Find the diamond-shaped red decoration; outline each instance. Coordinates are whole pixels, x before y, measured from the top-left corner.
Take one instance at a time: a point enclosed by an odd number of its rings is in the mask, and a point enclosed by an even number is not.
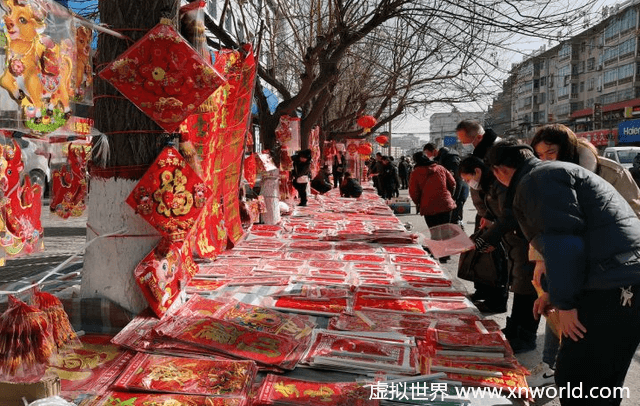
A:
[[[196,51],[188,43],[171,25],[162,22],[152,29],[148,33],[99,73],[100,77],[108,81],[167,132],[174,132],[186,117],[199,107],[224,81],[223,77]]]
[[[172,241],[184,241],[187,234],[193,227],[208,198],[211,194],[210,190],[174,147],[166,147],[159,155],[128,197],[126,201],[136,212],[168,238]]]

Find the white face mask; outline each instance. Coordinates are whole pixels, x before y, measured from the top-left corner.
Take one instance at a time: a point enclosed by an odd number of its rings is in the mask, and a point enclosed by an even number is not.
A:
[[[480,185],[479,181],[474,179],[470,179],[467,183],[471,189],[478,190],[480,189]]]
[[[462,144],[460,148],[460,151],[465,154],[472,154],[475,148],[472,143],[468,143],[470,144]]]

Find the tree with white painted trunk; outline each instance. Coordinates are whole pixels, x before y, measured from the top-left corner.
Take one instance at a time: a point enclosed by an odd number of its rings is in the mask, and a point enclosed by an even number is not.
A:
[[[104,80],[96,78],[94,87],[95,101],[94,108],[95,128],[107,135],[109,152],[104,167],[96,167],[97,163],[93,161],[89,192],[87,239],[125,229],[121,236],[100,238],[88,247],[85,254],[81,293],[82,297],[104,297],[135,313],[145,309],[147,303],[135,282],[134,268],[153,248],[160,239],[160,234],[124,202],[138,181],[166,144],[168,137],[160,127]],[[165,17],[176,21],[180,0],[99,0],[98,7],[101,22],[129,37],[133,42],[101,33],[98,39],[97,67],[98,71],[120,55]]]

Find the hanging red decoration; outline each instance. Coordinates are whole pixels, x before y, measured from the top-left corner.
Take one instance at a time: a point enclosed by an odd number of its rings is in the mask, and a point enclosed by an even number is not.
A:
[[[365,134],[366,133],[370,132],[371,128],[377,124],[377,120],[375,117],[368,115],[360,117],[357,121],[357,124],[364,129]]]
[[[377,142],[382,146],[386,145],[387,144],[389,140],[387,136],[383,135],[380,135],[375,138],[376,143]]]
[[[166,131],[171,133],[178,129],[183,120],[197,109],[224,81],[221,75],[195,50],[188,43],[170,24],[170,20],[163,20],[137,42],[100,72],[99,76],[108,81],[126,97]]]
[[[67,164],[63,166],[59,169],[53,170],[52,193],[50,208],[52,212],[65,219],[71,217],[78,217],[82,215],[86,208],[85,200],[87,193],[86,167],[87,163],[87,156],[90,150],[90,145],[74,144],[68,146]]]
[[[176,244],[164,238],[136,267],[134,271],[136,282],[142,291],[152,310],[161,319],[178,297],[181,291],[181,285],[185,285],[189,278],[184,269],[181,248]]]
[[[360,155],[365,156],[369,156],[373,151],[372,145],[369,143],[362,143],[357,149],[357,151]]]
[[[251,187],[255,186],[257,175],[257,171],[256,158],[257,154],[252,154],[244,159],[244,176],[247,181]]]
[[[142,217],[172,241],[184,241],[187,234],[194,226],[198,217],[211,193],[211,191],[174,147],[167,147],[159,155],[125,201]]]

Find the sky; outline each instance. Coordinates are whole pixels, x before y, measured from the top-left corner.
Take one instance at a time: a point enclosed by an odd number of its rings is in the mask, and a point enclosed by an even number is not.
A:
[[[432,108],[428,111],[416,116],[407,116],[403,118],[395,120],[392,124],[392,131],[394,135],[401,136],[407,133],[412,133],[421,138],[427,139],[429,131],[429,117],[431,113],[440,112],[438,113],[451,111],[451,107],[445,106],[438,108]],[[506,58],[513,63],[519,63],[528,55],[537,50],[543,45],[549,48],[557,45],[559,41],[552,41],[550,45],[548,41],[530,37],[523,37],[517,41],[514,47],[514,51]],[[605,0],[577,0],[577,3],[584,4],[589,2],[594,4],[593,8],[594,12],[590,15],[590,23],[593,25],[601,21],[601,11],[604,6],[612,6],[616,4],[625,4],[625,1]],[[483,111],[488,107],[474,103],[475,104],[456,105],[457,109],[463,112],[468,111]],[[583,30],[582,25],[582,21],[580,21],[569,35],[575,35]]]
[[[446,112],[451,111],[451,107],[447,106],[436,108],[432,107],[430,110],[413,115],[400,118],[393,121],[391,126],[392,133],[397,136],[401,136],[408,133],[412,133],[421,138],[427,139],[429,131],[429,117],[431,113],[438,112]],[[557,41],[550,43],[544,40],[528,37],[523,37],[513,46],[514,50],[511,54],[507,53],[507,59],[514,64],[522,61],[524,55],[529,55],[534,51],[539,49],[542,45],[551,46],[558,45]],[[576,0],[581,4],[592,3],[594,12],[590,16],[591,25],[600,21],[600,14],[603,6],[612,6],[617,3],[624,4],[624,1],[607,0]],[[89,2],[93,2],[97,3],[98,0],[68,0],[69,8],[77,10],[86,7]],[[457,105],[457,109],[461,111],[481,111],[486,109],[487,105],[471,104]],[[577,26],[570,35],[574,35],[582,31],[582,20],[575,25]]]

